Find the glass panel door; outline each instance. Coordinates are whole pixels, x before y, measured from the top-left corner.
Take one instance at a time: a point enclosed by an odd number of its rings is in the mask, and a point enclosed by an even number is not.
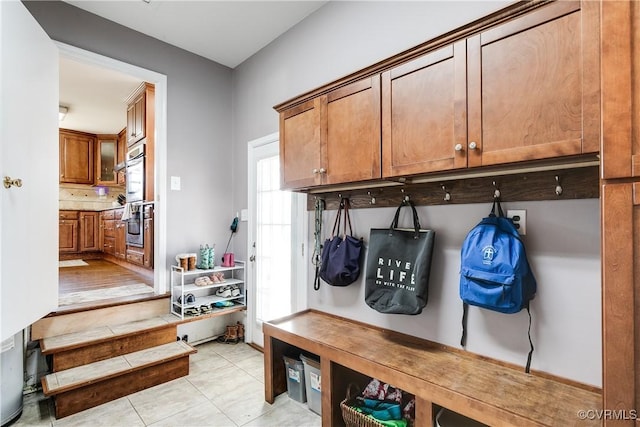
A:
[[[301,240],[305,234],[300,232],[300,224],[307,218],[301,201],[306,201],[305,195],[280,190],[280,170],[277,135],[273,135],[269,138],[251,142],[249,149],[249,245],[248,252],[252,261],[248,267],[250,282],[250,294],[248,313],[250,324],[247,331],[250,340],[259,346],[263,346],[262,322],[285,316],[300,309],[301,294],[292,285],[303,260],[303,244]]]

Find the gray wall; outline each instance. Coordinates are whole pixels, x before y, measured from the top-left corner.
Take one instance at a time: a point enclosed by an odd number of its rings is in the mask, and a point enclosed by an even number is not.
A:
[[[231,205],[232,191],[228,183],[232,174],[231,126],[232,71],[228,68],[59,1],[38,1],[24,3],[52,39],[163,74],[167,76],[167,180],[172,175],[182,177],[182,191],[167,191],[167,256],[169,264],[174,263],[175,253],[195,251],[200,243],[218,243],[219,247],[226,243],[228,227],[235,212]]]
[[[272,106],[386,58],[505,6],[506,2],[456,2],[453,8],[450,2],[425,2],[330,2],[235,69],[233,75],[234,165],[234,205],[239,209],[247,206],[247,142],[277,131],[278,117]],[[536,347],[532,368],[595,385],[601,385],[601,337],[599,223],[598,200],[510,203],[504,207],[527,209],[529,235],[525,238],[529,256],[539,283],[539,291],[532,308],[534,319],[532,335]],[[308,287],[308,303],[311,307],[454,346],[459,344],[462,307],[458,295],[459,248],[467,231],[487,213],[489,204],[419,207],[421,221],[437,231],[430,299],[425,311],[420,316],[382,315],[365,306],[362,280],[346,288],[333,288],[323,284],[319,292],[312,291],[311,272],[307,283],[297,284]],[[506,315],[471,308],[469,323],[468,350],[523,366],[528,349],[526,313]],[[366,238],[371,227],[387,227],[393,214],[392,208],[359,209],[352,212],[357,234]],[[333,219],[331,211],[325,214],[325,230]],[[245,249],[236,243],[235,251],[243,258]],[[309,229],[308,240],[311,248],[314,231]],[[237,242],[244,241],[245,235],[242,229]],[[493,189],[487,189],[489,201]]]

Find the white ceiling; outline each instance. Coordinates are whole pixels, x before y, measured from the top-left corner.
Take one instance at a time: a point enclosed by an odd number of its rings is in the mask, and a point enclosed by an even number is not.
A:
[[[105,1],[67,0],[70,4],[165,42],[232,68],[238,65],[326,3],[328,1],[217,1],[150,0],[148,4],[144,0]],[[120,73],[95,67],[65,58],[60,58],[60,104],[70,109],[59,127],[99,134],[116,134],[126,126],[126,108],[125,99],[137,88],[141,81]]]
[[[70,4],[125,26],[232,68],[238,65],[326,3],[328,1],[267,1],[231,1],[213,0],[207,1],[149,0],[107,1],[65,0]]]

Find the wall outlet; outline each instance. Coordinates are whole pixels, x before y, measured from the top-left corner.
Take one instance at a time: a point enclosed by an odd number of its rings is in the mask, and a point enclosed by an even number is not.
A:
[[[513,222],[520,235],[526,235],[526,210],[507,210],[507,217],[512,219]]]

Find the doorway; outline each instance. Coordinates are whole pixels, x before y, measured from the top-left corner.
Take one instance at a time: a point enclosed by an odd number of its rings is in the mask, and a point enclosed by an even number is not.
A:
[[[155,98],[153,102],[155,113],[155,143],[153,160],[154,180],[155,191],[152,228],[153,232],[153,270],[144,271],[140,270],[131,272],[134,277],[138,274],[137,282],[153,287],[154,294],[163,294],[167,292],[166,261],[166,208],[164,204],[166,192],[166,97],[167,83],[164,75],[62,43],[55,42],[61,59],[72,61],[99,69],[126,76],[133,81],[153,83],[155,90]],[[104,274],[105,265],[97,260],[86,259],[86,263],[94,271],[84,270],[87,266],[79,267],[70,267],[83,272],[89,280],[102,269]],[[112,283],[111,278],[107,277],[109,283],[105,283],[105,287],[119,287],[120,283]],[[127,110],[123,100],[122,113],[126,123]],[[121,273],[113,271],[108,276],[123,277]],[[110,265],[109,270],[118,270],[122,267]],[[121,292],[129,292],[124,288],[127,284],[123,280]],[[147,280],[140,280],[140,274],[147,276]],[[72,273],[69,269],[64,268],[65,274]],[[141,290],[129,289],[135,294]],[[59,126],[64,128],[64,121]],[[132,280],[130,274],[127,280]],[[63,273],[60,268],[61,279]]]
[[[248,252],[251,261],[247,267],[250,291],[249,295],[247,336],[249,340],[258,346],[263,347],[262,322],[269,320],[279,318],[300,310],[306,306],[306,286],[295,286],[296,283],[306,283],[306,260],[305,240],[307,227],[306,194],[297,193],[280,190],[279,140],[277,133],[248,143],[248,171],[249,215]]]

